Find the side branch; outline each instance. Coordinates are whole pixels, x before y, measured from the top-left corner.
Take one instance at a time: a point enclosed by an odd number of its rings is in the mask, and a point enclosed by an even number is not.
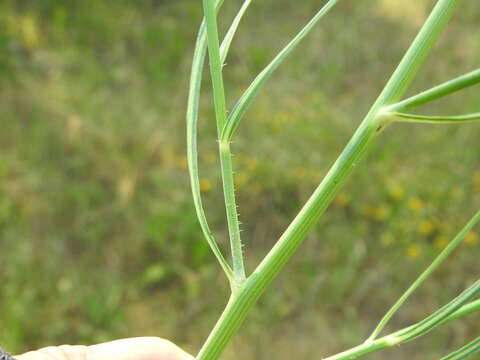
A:
[[[471,356],[480,352],[480,337],[477,337],[477,338],[469,343],[458,350],[442,358],[441,360],[462,360],[466,359]]]
[[[455,237],[435,259],[430,265],[413,283],[389,310],[381,320],[367,341],[368,342],[373,340],[377,337],[387,324],[388,322],[404,303],[427,278],[433,273],[462,242],[467,233],[471,231],[474,226],[480,221],[480,211],[478,211]]]
[[[432,12],[373,106],[347,145],[322,181],[300,212],[268,254],[255,270],[246,280],[240,289],[234,293],[220,318],[197,356],[196,360],[217,360],[220,355],[245,318],[247,314],[256,302],[294,253],[318,218],[323,214],[341,187],[362,157],[372,140],[378,134],[376,121],[379,110],[399,100],[404,94],[438,37],[460,3],[460,0],[438,0]]]
[[[403,113],[397,112],[388,112],[383,115],[389,117],[390,121],[399,122],[422,123],[436,124],[455,123],[459,123],[475,121],[480,120],[480,112],[476,113],[462,115],[452,116],[428,116],[416,114]]]
[[[470,72],[420,93],[395,104],[389,106],[387,110],[391,112],[400,112],[410,108],[416,107],[448,95],[458,91],[477,84],[480,83],[480,68]]]
[[[329,0],[306,25],[255,78],[250,85],[237,102],[232,109],[228,117],[226,125],[222,131],[221,136],[221,141],[229,141],[232,137],[240,122],[259,90],[263,86],[273,73],[302,40],[308,35],[321,18],[322,18],[336,5],[339,0]]]
[[[234,282],[233,270],[224,257],[209,227],[202,201],[200,188],[198,162],[197,135],[198,114],[199,102],[201,90],[201,82],[207,47],[205,20],[203,21],[199,30],[195,47],[191,71],[186,118],[187,136],[187,152],[188,168],[193,198],[197,216],[203,233],[211,249],[221,266],[231,284]],[[217,0],[216,7],[217,12],[223,1],[224,0]]]
[[[222,171],[222,178],[226,210],[230,240],[233,262],[233,270],[235,281],[234,290],[245,280],[245,273],[243,261],[243,253],[237,249],[241,249],[241,243],[239,225],[234,192],[233,173],[233,168],[231,156],[229,148],[225,149],[220,142],[219,148]],[[225,124],[227,113],[223,78],[218,29],[215,6],[215,0],[203,0],[206,23],[209,58],[216,118],[218,137]]]
[[[326,358],[323,360],[349,360],[356,359],[360,357],[383,349],[404,343],[424,335],[439,326],[447,323],[472,312],[480,310],[480,302],[476,301],[475,310],[472,311],[472,303],[461,306],[469,299],[478,296],[480,289],[480,281],[477,282],[458,296],[448,304],[422,321],[418,323],[383,337],[362,344],[332,356]],[[463,309],[470,308],[467,312]]]

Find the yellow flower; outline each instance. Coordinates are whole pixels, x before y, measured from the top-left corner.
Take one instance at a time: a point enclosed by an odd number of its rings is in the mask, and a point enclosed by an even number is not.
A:
[[[338,194],[334,201],[335,201],[336,204],[340,206],[347,206],[350,201],[349,197],[344,193],[339,193],[341,194]]]
[[[396,200],[400,200],[404,198],[405,196],[405,192],[404,188],[398,185],[396,186],[395,186],[390,189],[390,196]]]
[[[119,183],[117,185],[117,193],[119,197],[123,200],[125,200],[129,199],[134,191],[135,191],[136,183],[135,179],[131,176],[124,176],[124,177],[120,179]]]
[[[434,241],[435,246],[439,249],[443,249],[448,245],[449,241],[447,237],[440,235],[436,237]]]
[[[435,225],[432,221],[428,220],[425,220],[421,222],[418,229],[421,234],[425,236],[432,234],[435,229]]]
[[[377,220],[380,221],[385,220],[388,215],[389,210],[386,206],[382,205],[379,206],[375,208],[374,209],[373,217]]]
[[[424,205],[422,201],[422,200],[417,197],[414,197],[409,200],[409,207],[412,211],[416,212],[420,211],[423,207]]]
[[[375,215],[375,208],[370,205],[367,204],[362,207],[362,214],[366,217],[374,217]]]
[[[39,41],[39,34],[38,29],[37,22],[35,18],[32,14],[28,14],[24,17],[23,17],[20,25],[21,29],[22,40],[25,46],[28,50],[32,50],[38,47]]]
[[[414,245],[410,245],[406,250],[406,256],[411,259],[415,259],[419,257],[421,254],[422,250],[420,246],[416,244],[412,244]]]
[[[203,192],[208,192],[212,190],[213,186],[212,182],[208,179],[201,179],[200,182],[200,190]]]
[[[480,241],[479,236],[476,232],[470,231],[472,232],[467,233],[465,237],[465,242],[470,245],[473,246],[478,245]]]

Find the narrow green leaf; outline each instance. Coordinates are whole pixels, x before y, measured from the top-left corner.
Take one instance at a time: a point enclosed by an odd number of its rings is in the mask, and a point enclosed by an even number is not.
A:
[[[367,341],[372,341],[377,337],[387,324],[388,322],[404,303],[425,280],[433,273],[462,242],[464,238],[480,220],[480,211],[478,211],[447,246],[443,250],[428,267],[413,283],[407,290],[397,301],[385,315],[381,320]]]
[[[397,111],[401,111],[421,105],[446,96],[450,94],[474,85],[480,83],[480,68],[465,74],[446,82],[408,98],[398,103],[388,106],[388,110],[393,112]]]
[[[473,301],[463,306],[452,314],[441,323],[442,324],[453,321],[457,319],[465,316],[475,312],[480,311],[480,299]]]
[[[240,284],[244,281],[246,277],[244,265],[239,223],[234,191],[233,167],[229,144],[220,141],[219,145],[222,179],[226,211],[232,256],[233,270],[235,281],[234,289],[238,288]],[[218,37],[218,28],[214,0],[203,0],[206,23],[207,39],[210,68],[218,136],[220,137],[220,133],[226,122],[226,105],[219,40]]]
[[[469,343],[456,351],[440,359],[443,360],[462,360],[466,359],[471,356],[480,352],[480,337],[479,337]]]
[[[236,16],[235,17],[227,32],[221,45],[220,50],[221,63],[224,63],[228,53],[231,43],[240,23],[243,16],[251,3],[252,0],[245,0]]]
[[[356,359],[365,355],[390,347],[394,346],[399,344],[398,336],[407,332],[414,328],[417,325],[413,325],[401,330],[369,342],[364,342],[364,343],[342,352],[326,358],[323,360],[349,360]],[[437,326],[450,322],[460,317],[467,315],[480,309],[480,299],[479,299],[463,306],[441,321]]]
[[[438,124],[445,123],[458,123],[475,121],[480,120],[480,112],[476,113],[454,116],[429,116],[414,114],[395,112],[385,113],[386,116],[391,117],[395,121],[401,122],[422,123]]]
[[[233,272],[230,266],[224,257],[209,227],[206,217],[202,201],[199,178],[198,163],[197,138],[197,129],[199,101],[201,90],[201,83],[206,54],[206,35],[205,22],[203,21],[199,30],[195,47],[191,71],[186,119],[187,117],[187,156],[189,167],[189,173],[194,203],[198,219],[203,233],[208,243],[226,275],[231,282],[233,282]],[[224,0],[218,0],[216,4],[217,11]]]
[[[229,115],[225,126],[222,131],[221,138],[222,141],[229,141],[232,137],[242,117],[243,117],[259,90],[263,86],[273,73],[286,58],[314,27],[322,17],[328,13],[339,0],[329,0],[319,11],[296,36],[292,39],[270,63],[269,65],[260,72],[234,106]]]
[[[192,64],[187,109],[187,156],[189,167],[189,173],[194,203],[198,219],[205,237],[213,252],[230,281],[233,282],[233,271],[220,250],[208,224],[202,200],[200,186],[198,164],[197,135],[198,122],[199,100],[201,92],[201,83],[207,48],[206,37],[205,19],[201,25],[198,34]],[[221,56],[224,62],[236,29],[241,19],[241,15],[237,15],[222,43],[221,50]],[[216,11],[218,11],[225,0],[217,0],[216,5]],[[243,15],[248,5],[244,4],[241,9]]]
[[[444,322],[449,316],[453,314],[463,306],[480,294],[480,279],[449,303],[441,308],[425,319],[414,325],[396,334],[395,336],[397,343],[403,343],[412,340],[429,332]]]

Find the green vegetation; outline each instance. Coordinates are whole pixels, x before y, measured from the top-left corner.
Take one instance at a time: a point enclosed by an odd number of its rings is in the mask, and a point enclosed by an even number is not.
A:
[[[2,149],[0,202],[1,262],[0,322],[10,327],[0,329],[0,343],[14,351],[45,344],[91,342],[142,334],[167,336],[194,351],[199,348],[225,303],[228,290],[198,226],[188,186],[183,119],[192,45],[202,11],[200,2],[138,1],[99,2],[15,1],[0,2],[1,89],[2,125],[0,137]],[[478,207],[480,191],[478,124],[433,125],[400,124],[389,127],[372,145],[361,165],[333,202],[275,284],[275,291],[267,291],[225,354],[224,359],[277,357],[324,357],[350,347],[369,334],[390,305],[448,243]],[[293,52],[259,93],[234,135],[233,160],[244,247],[249,255],[245,263],[247,275],[257,265],[327,171],[394,68],[435,2],[426,0],[410,4],[389,0],[374,0],[369,7],[353,1],[340,2]],[[268,0],[252,4],[242,20],[226,61],[226,106],[231,108],[251,81],[319,8],[318,2],[308,0],[299,4]],[[478,229],[467,233],[464,242],[413,296],[390,322],[391,331],[415,323],[457,295],[474,281],[479,242]],[[478,67],[477,3],[464,1],[410,91],[411,95]],[[228,236],[216,157],[215,128],[208,85],[200,104],[200,188],[213,234],[225,252]],[[460,347],[478,335],[478,314],[474,314],[436,330],[426,338],[380,353],[394,360],[420,353],[433,359]],[[478,86],[422,107],[422,114],[469,114],[478,112]],[[225,32],[240,3],[226,1],[222,8],[221,34]]]
[[[292,49],[339,0],[329,0],[311,21],[257,77],[245,92],[227,117],[223,71],[221,49],[218,32],[216,0],[203,0],[205,19],[200,28],[193,60],[187,116],[187,140],[191,155],[189,167],[193,193],[200,223],[205,227],[206,221],[200,199],[196,131],[200,91],[201,76],[207,43],[208,49],[213,97],[218,133],[218,138],[224,195],[232,254],[233,272],[218,254],[218,248],[208,233],[207,240],[225,270],[232,289],[230,300],[197,356],[197,360],[215,360],[219,358],[253,306],[304,240],[309,231],[333,200],[375,136],[379,135],[386,126],[397,120],[412,119],[417,122],[462,122],[480,119],[478,114],[449,117],[435,117],[398,113],[391,110],[412,107],[412,103],[424,103],[471,85],[476,85],[480,80],[475,71],[415,96],[416,100],[407,100],[401,105],[397,103],[408,89],[417,72],[453,14],[459,5],[460,0],[439,0],[398,66],[364,119],[319,185],[269,252],[252,273],[246,277],[245,272],[234,188],[233,170],[230,144],[234,130],[263,83]],[[479,211],[460,233],[395,303],[383,318],[363,345],[331,357],[331,359],[355,359],[368,353],[410,341],[432,330],[470,301],[475,300],[480,293],[480,280],[466,290],[459,296],[427,318],[405,329],[381,339],[376,339],[391,318],[408,298],[446,258],[480,219]],[[237,19],[244,14],[241,9],[231,28],[236,29],[238,24]]]

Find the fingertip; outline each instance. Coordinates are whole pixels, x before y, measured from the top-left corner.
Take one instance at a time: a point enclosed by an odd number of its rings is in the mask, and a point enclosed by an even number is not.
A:
[[[134,338],[119,340],[107,343],[91,346],[90,348],[88,360],[107,360],[111,359],[120,360],[195,360],[192,356],[173,343],[165,339],[157,337],[141,337],[139,338]]]

